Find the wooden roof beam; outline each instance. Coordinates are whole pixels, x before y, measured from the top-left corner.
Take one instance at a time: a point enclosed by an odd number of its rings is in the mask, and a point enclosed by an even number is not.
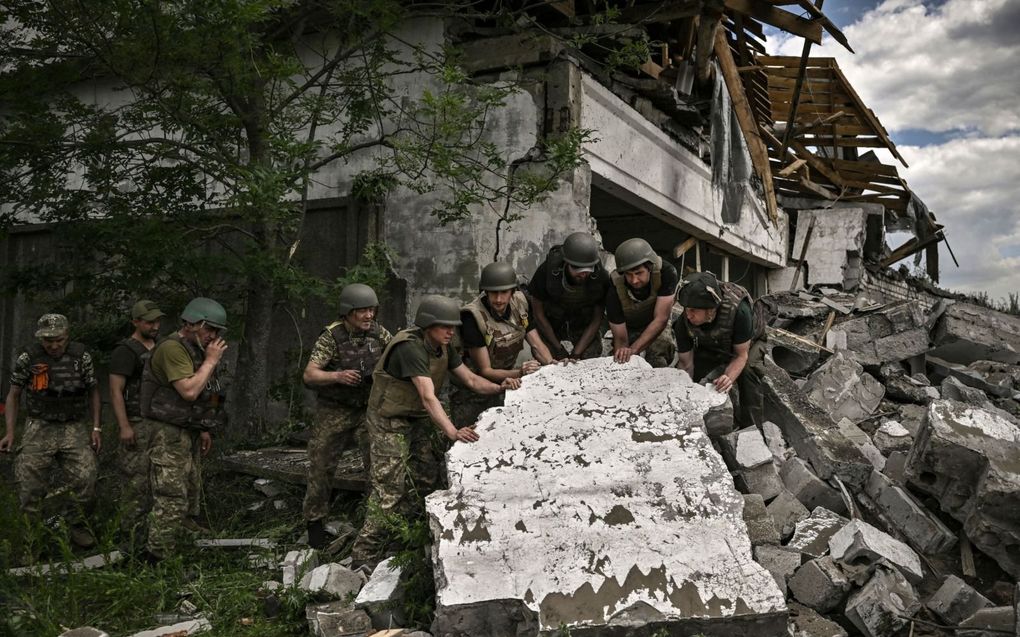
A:
[[[790,12],[778,8],[762,0],[725,0],[726,7],[749,16],[795,35],[801,36],[816,44],[821,44],[822,25],[817,22],[805,19]]]

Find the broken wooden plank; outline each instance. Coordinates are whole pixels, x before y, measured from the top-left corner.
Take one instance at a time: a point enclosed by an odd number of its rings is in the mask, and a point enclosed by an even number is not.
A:
[[[725,0],[726,8],[739,12],[788,32],[805,38],[817,44],[821,44],[822,24],[802,18],[792,13],[783,10],[761,0]]]
[[[806,165],[806,160],[802,159],[797,159],[791,163],[778,172],[778,176],[787,176],[791,175],[805,165]]]
[[[673,255],[674,259],[679,258],[697,244],[698,240],[696,237],[689,237],[681,243],[676,246],[673,251]]]
[[[790,289],[791,291],[795,290],[799,281],[801,268],[802,268],[806,258],[806,254],[813,230],[815,221],[815,217],[812,215],[808,223],[808,226],[805,232],[805,236],[801,251],[797,262],[795,266],[795,272]]]

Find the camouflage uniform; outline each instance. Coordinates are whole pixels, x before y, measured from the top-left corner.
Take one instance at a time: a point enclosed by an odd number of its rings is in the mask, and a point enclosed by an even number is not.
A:
[[[365,333],[350,333],[342,320],[328,326],[317,339],[312,350],[310,361],[325,371],[358,370],[362,375],[362,385],[354,387],[337,384],[311,387],[317,392],[318,402],[316,416],[308,446],[309,469],[307,487],[303,505],[303,516],[306,521],[322,520],[328,514],[332,475],[343,452],[355,446],[361,448],[366,471],[370,465],[368,442],[363,424],[371,383],[369,372],[375,365],[392,336],[386,329],[376,323]]]
[[[658,256],[651,263],[650,292],[646,298],[641,300],[635,299],[631,293],[622,274],[614,271],[611,275],[611,281],[614,289],[612,293],[616,294],[620,301],[625,319],[629,342],[633,344],[641,335],[654,318],[655,307],[659,297],[657,295],[662,285],[662,259]],[[662,368],[671,366],[676,354],[675,338],[671,327],[668,323],[660,333],[645,349],[642,353],[647,362],[653,367]]]
[[[71,499],[82,513],[87,513],[94,501],[97,472],[97,458],[91,447],[88,427],[83,424],[89,413],[89,392],[97,383],[91,356],[80,343],[70,342],[60,359],[52,359],[39,344],[29,347],[17,357],[10,379],[11,385],[22,387],[27,405],[26,427],[15,463],[14,470],[22,511],[32,515],[38,515],[52,478],[54,463],[62,470]]]

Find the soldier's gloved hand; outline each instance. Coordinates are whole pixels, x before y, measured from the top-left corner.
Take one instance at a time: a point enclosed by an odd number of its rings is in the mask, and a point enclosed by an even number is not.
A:
[[[6,435],[2,438],[0,438],[0,452],[7,453],[13,449],[14,437],[13,433],[9,435]]]
[[[129,425],[126,426],[119,429],[119,438],[122,446],[127,449],[135,449],[137,445],[136,435],[134,429]]]
[[[221,338],[215,338],[205,347],[205,358],[213,361],[214,364],[219,362],[221,359],[228,346],[225,340]]]
[[[353,386],[361,384],[361,374],[356,370],[344,370],[340,371],[334,372],[335,378],[338,384]]]
[[[522,375],[527,375],[533,373],[537,371],[541,368],[541,364],[535,360],[530,360],[523,363],[521,368],[522,372]]]
[[[212,439],[211,434],[207,431],[205,431],[200,433],[199,440],[199,445],[200,451],[202,456],[206,456],[211,449],[212,445]]]
[[[520,379],[514,378],[507,378],[500,383],[500,387],[504,390],[515,390],[520,388],[521,384]]]
[[[635,353],[633,349],[629,347],[623,347],[616,350],[613,356],[615,362],[620,363],[627,363],[630,359]]]
[[[451,440],[469,443],[475,442],[479,439],[479,435],[475,430],[474,426],[457,429]]]

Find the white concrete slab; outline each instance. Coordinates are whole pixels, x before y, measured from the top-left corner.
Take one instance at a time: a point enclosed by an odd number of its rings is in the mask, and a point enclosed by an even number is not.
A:
[[[603,358],[565,366],[547,367],[525,378],[522,389],[507,393],[505,407],[487,411],[478,422],[479,443],[455,445],[447,456],[450,490],[431,494],[426,501],[435,541],[438,634],[460,635],[483,628],[491,634],[532,622],[542,634],[564,625],[574,631],[633,621],[638,608],[658,624],[712,627],[712,635],[729,634],[728,627],[765,631],[785,629],[786,604],[771,575],[754,561],[742,514],[743,500],[704,430],[702,415],[726,397],[693,383],[677,369],[652,369],[639,357],[624,366]]]

